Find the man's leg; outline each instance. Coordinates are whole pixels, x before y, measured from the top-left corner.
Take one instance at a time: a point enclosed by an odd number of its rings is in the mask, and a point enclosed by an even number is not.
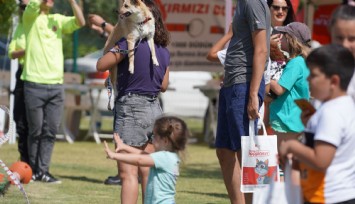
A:
[[[249,84],[235,84],[233,86],[221,89],[220,100],[218,114],[218,122],[216,142],[217,154],[219,160],[225,183],[231,202],[232,203],[245,203],[245,199],[243,194],[240,190],[241,184],[241,136],[248,135],[249,121],[247,113],[248,92]],[[252,196],[247,194],[248,198]]]
[[[43,90],[34,83],[29,82],[25,82],[24,89],[25,104],[26,108],[26,113],[28,124],[28,137],[27,139],[28,143],[28,147],[29,163],[32,169],[34,174],[38,173],[38,156],[39,140],[41,135],[43,123],[43,111],[44,101],[42,100]]]
[[[43,126],[41,140],[39,150],[39,167],[42,172],[46,173],[50,172],[49,171],[50,162],[54,146],[57,131],[59,127],[63,110],[64,94],[62,85],[49,85],[48,94],[47,102],[44,109],[44,118],[45,122]]]
[[[237,156],[236,152],[223,148],[217,148],[216,152],[218,157],[223,177],[225,185],[226,186],[229,197],[232,204],[243,204],[245,203],[243,194],[240,190],[241,180],[241,173],[240,162]]]
[[[232,142],[231,134],[230,129],[230,114],[227,114],[231,111],[230,106],[230,99],[233,92],[233,87],[223,87],[220,91],[219,98],[218,115],[217,132],[215,145],[216,147],[216,153],[219,160],[220,165],[222,174],[224,181],[230,200],[231,204],[244,204],[244,199],[243,195],[240,191],[240,163],[238,159],[237,155],[235,151],[231,150]]]

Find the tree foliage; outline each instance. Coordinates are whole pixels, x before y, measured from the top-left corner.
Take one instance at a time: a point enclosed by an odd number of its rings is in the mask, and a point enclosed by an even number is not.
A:
[[[95,13],[103,17],[106,21],[114,24],[117,20],[117,15],[114,11],[118,9],[118,1],[116,0],[95,1],[89,0],[77,0],[78,4],[82,6],[87,25],[79,30],[78,56],[82,56],[88,53],[96,50],[102,48],[106,40],[102,38],[97,33],[89,28],[87,16],[91,13]],[[0,0],[0,35],[5,36],[11,31],[12,23],[12,14],[16,15],[17,7],[16,0]],[[71,7],[68,0],[56,0],[52,13],[60,13],[64,15],[73,15]],[[73,53],[72,54],[73,46],[73,35],[67,35],[63,37],[64,54],[65,58],[71,58]]]
[[[14,0],[0,0],[0,34],[6,36],[8,33],[11,27],[12,23],[12,14],[17,11],[16,1]]]
[[[117,20],[117,15],[114,11],[118,9],[118,5],[117,0],[96,1],[85,0],[81,0],[78,4],[82,6],[85,18],[87,23],[85,27],[80,29],[79,31],[78,55],[81,56],[96,50],[102,48],[104,44],[106,39],[101,38],[96,32],[90,29],[87,16],[90,14],[97,14],[101,16],[108,22],[115,23]],[[70,5],[67,0],[56,0],[55,3],[55,7],[52,12],[68,15],[73,15]],[[73,46],[73,36],[69,35],[64,37],[63,41],[64,47],[64,54],[65,58],[71,58],[73,53],[72,54]]]

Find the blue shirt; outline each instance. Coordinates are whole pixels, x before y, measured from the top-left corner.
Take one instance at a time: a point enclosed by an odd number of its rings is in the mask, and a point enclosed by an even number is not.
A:
[[[156,55],[160,66],[153,65],[151,54],[148,43],[144,38],[138,45],[134,52],[135,57],[134,60],[134,74],[130,74],[128,70],[129,64],[129,60],[128,55],[118,64],[117,81],[118,98],[126,94],[130,93],[150,95],[158,95],[161,89],[162,82],[168,66],[170,62],[170,54],[167,48],[161,46],[155,45]],[[128,48],[126,39],[123,38],[117,43],[120,49],[127,50]]]
[[[309,70],[306,65],[304,58],[300,56],[297,56],[289,61],[286,65],[280,78],[278,82],[279,85],[287,90],[281,95],[276,98],[270,105],[270,120],[271,124],[276,120],[282,126],[287,127],[286,132],[299,132],[303,131],[304,127],[300,118],[301,113],[301,109],[295,104],[294,100],[303,98],[309,100],[310,96],[309,89],[309,85],[307,79],[309,75]]]
[[[177,178],[179,175],[179,165],[180,161],[178,155],[173,152],[163,151],[160,151],[150,154],[154,161],[154,166],[150,168],[149,177],[144,200],[144,204],[174,204],[175,202],[174,196],[176,191],[175,189]]]

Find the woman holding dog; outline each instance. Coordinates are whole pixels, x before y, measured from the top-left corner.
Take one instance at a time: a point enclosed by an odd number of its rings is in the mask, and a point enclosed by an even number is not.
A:
[[[282,70],[286,62],[286,61],[279,47],[281,40],[281,33],[274,29],[274,27],[281,26],[285,26],[290,23],[295,22],[296,18],[295,16],[295,12],[292,6],[291,0],[267,0],[268,8],[269,6],[271,16],[271,20],[272,32],[270,40],[270,67],[268,71],[264,76],[265,76],[266,85],[265,90],[267,94],[270,92],[270,80],[279,78],[276,74],[278,70]],[[264,104],[264,115],[263,119],[266,126],[269,126],[269,118],[270,112],[269,107],[272,99],[269,97],[265,97]]]
[[[128,55],[120,53],[119,50],[127,51],[127,42],[124,38],[116,42],[115,46],[100,59],[98,60],[97,67],[97,71],[106,71],[117,65],[117,87],[118,93],[115,99],[114,118],[114,134],[119,136],[124,143],[141,150],[148,152],[155,152],[151,142],[152,130],[155,119],[162,114],[162,110],[159,101],[157,97],[160,92],[166,91],[168,84],[169,74],[170,54],[166,47],[168,45],[170,38],[169,34],[163,22],[160,11],[156,4],[152,1],[148,0],[142,0],[150,9],[155,19],[155,32],[154,41],[157,58],[159,62],[159,66],[154,66],[152,61],[149,47],[146,38],[137,43],[134,51],[135,57],[134,63],[135,69],[134,74],[130,74],[128,70]],[[149,171],[149,167],[140,167],[118,162],[118,166],[120,170],[120,176],[122,181],[121,196],[121,204],[137,203],[139,191],[138,186],[139,184],[137,179],[138,175],[141,177],[143,199],[145,194]]]

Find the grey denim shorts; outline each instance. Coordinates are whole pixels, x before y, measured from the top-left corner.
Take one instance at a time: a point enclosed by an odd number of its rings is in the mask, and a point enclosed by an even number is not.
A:
[[[113,128],[115,133],[118,133],[123,142],[128,145],[138,147],[145,145],[149,141],[148,135],[150,135],[152,131],[154,123],[156,118],[162,115],[162,110],[158,98],[152,96],[133,94],[129,94],[121,97],[115,102],[114,117],[114,121]]]

